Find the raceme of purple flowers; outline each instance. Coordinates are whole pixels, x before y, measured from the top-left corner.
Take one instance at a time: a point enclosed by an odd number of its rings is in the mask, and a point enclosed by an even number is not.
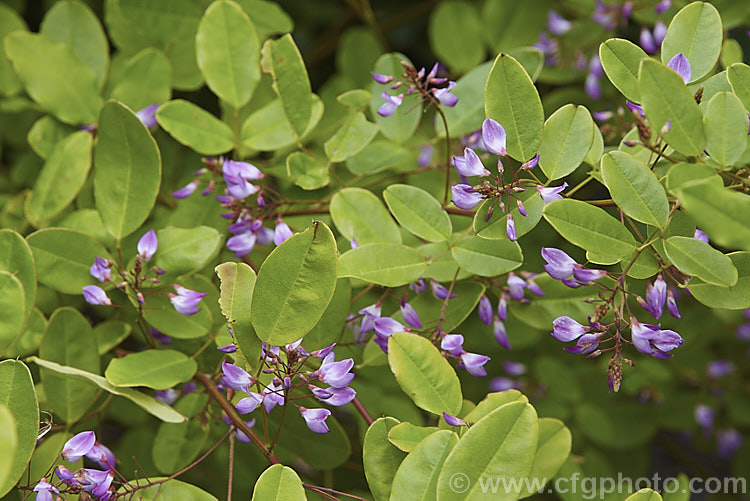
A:
[[[413,95],[416,89],[423,100],[427,100],[431,103],[438,103],[443,106],[454,107],[459,100],[451,91],[457,83],[437,76],[441,66],[437,62],[426,76],[424,67],[418,71],[406,63],[402,63],[406,71],[402,76],[403,80],[396,80],[395,76],[372,73],[373,79],[378,83],[384,85],[390,85],[390,90],[395,90],[407,86],[406,92],[393,95],[386,90],[382,92],[381,96],[385,101],[379,108],[377,112],[381,117],[388,117],[394,114],[408,96]],[[445,87],[437,87],[445,84]]]

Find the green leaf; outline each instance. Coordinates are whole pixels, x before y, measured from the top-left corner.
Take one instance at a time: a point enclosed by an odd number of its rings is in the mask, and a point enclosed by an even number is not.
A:
[[[261,63],[264,72],[271,74],[274,84],[274,89],[279,97],[288,120],[296,136],[301,137],[306,130],[311,119],[312,97],[311,87],[303,59],[291,35],[287,34],[278,39],[266,41],[261,51],[263,59]]]
[[[408,453],[412,452],[419,443],[428,436],[440,430],[433,426],[428,427],[418,426],[408,422],[403,422],[391,428],[388,434],[388,440],[401,450]]]
[[[743,59],[743,51],[739,42],[734,39],[728,39],[723,42],[720,57],[720,63],[723,68],[727,68],[733,64],[742,63]]]
[[[442,282],[452,282],[454,275],[458,281],[468,277],[472,275],[467,271],[460,268],[451,253],[451,245],[446,241],[441,242],[429,243],[416,248],[427,261],[427,268],[423,273],[423,278],[427,278]]]
[[[705,305],[714,308],[739,309],[745,309],[750,308],[750,252],[735,252],[727,255],[731,260],[738,273],[738,279],[735,285],[728,287],[719,286],[707,283],[697,278],[690,281],[690,291],[693,297]]]
[[[489,393],[484,399],[477,404],[477,406],[463,417],[469,423],[475,423],[500,407],[509,403],[519,401],[526,403],[528,402],[528,398],[515,389],[499,392]]]
[[[473,219],[473,228],[477,235],[483,238],[493,240],[507,240],[507,213],[498,209],[496,201],[486,200],[480,205]],[[516,204],[512,204],[507,208],[514,219],[517,237],[519,238],[534,229],[541,219],[545,204],[537,190],[528,190],[516,196],[524,205],[527,216],[521,214]],[[493,210],[488,220],[487,216],[489,210]]]
[[[471,70],[456,81],[456,85],[450,92],[459,99],[454,107],[444,107],[443,111],[446,117],[449,131],[451,135],[461,135],[479,129],[485,117],[484,112],[484,88],[493,63],[488,61]],[[435,120],[435,128],[439,137],[445,137],[445,128],[441,120]]]
[[[506,482],[519,481],[531,474],[538,440],[538,420],[535,410],[530,404],[518,401],[503,405],[480,420],[466,431],[445,461],[438,479],[438,499],[460,500],[465,499],[516,499],[518,494],[483,491],[481,487],[489,481],[497,482],[504,478]],[[456,484],[456,473],[461,473],[465,483]]]
[[[750,223],[745,216],[750,213],[750,196],[715,185],[711,178],[700,182],[691,183],[681,186],[676,193],[687,212],[694,220],[700,228],[708,234],[712,242],[724,247],[750,250]]]
[[[629,216],[638,221],[658,227],[663,227],[667,222],[669,214],[669,205],[665,191],[656,176],[647,165],[629,154],[618,151],[612,151],[603,157],[601,163],[601,171],[604,182],[610,192],[615,203]]]
[[[736,63],[727,68],[726,75],[733,92],[742,102],[746,110],[750,110],[750,66],[740,63]]]
[[[286,162],[287,173],[293,181],[295,185],[307,190],[313,190],[321,188],[328,185],[330,181],[328,166],[319,163],[317,159],[305,152],[297,151],[292,153],[287,157]]]
[[[33,151],[43,159],[47,159],[58,142],[72,134],[75,130],[71,126],[61,123],[49,115],[45,115],[35,122],[27,134],[27,140]]]
[[[388,359],[390,367],[403,391],[412,399],[417,406],[429,412],[440,415],[444,412],[454,415],[460,411],[463,401],[460,382],[453,368],[440,352],[429,340],[416,334],[406,333],[395,333],[388,340]]]
[[[40,25],[39,32],[53,41],[71,48],[77,58],[91,68],[96,76],[99,86],[103,85],[106,77],[109,64],[109,49],[107,38],[99,20],[92,10],[85,4],[77,0],[64,0],[54,4],[46,14]]]
[[[747,147],[748,128],[750,125],[747,114],[740,99],[728,92],[719,92],[712,97],[704,111],[703,123],[706,136],[706,149],[711,158],[723,165],[732,165],[738,160]]]
[[[147,479],[138,479],[130,481],[130,486],[138,486],[141,482],[143,483],[137,491],[140,501],[184,501],[188,500],[193,501],[217,501],[216,497],[194,485],[174,479],[171,479],[161,483],[152,484],[156,482],[167,480],[162,477],[150,477]],[[149,484],[151,487],[144,487]]]
[[[155,203],[161,181],[161,157],[156,143],[146,128],[131,110],[116,101],[108,101],[102,109],[99,119],[97,141],[94,151],[94,195],[97,208],[106,227],[118,240],[139,228],[149,215]]]
[[[690,163],[682,162],[673,165],[667,173],[666,180],[667,189],[672,193],[676,193],[682,186],[693,182],[710,179],[711,184],[723,189],[723,181],[714,168],[707,164],[699,163]]]
[[[520,247],[516,242],[508,240],[497,241],[484,239],[477,236],[468,236],[451,248],[451,253],[456,262],[465,270],[477,275],[488,277],[492,277],[506,273],[517,268],[523,264],[523,255]]]
[[[399,95],[403,89],[390,89],[390,86],[385,86],[376,82],[372,82],[370,89],[372,96],[370,104],[370,110],[376,124],[380,126],[380,132],[388,139],[400,144],[406,142],[414,133],[422,117],[422,105],[419,98],[410,98],[405,95],[403,103],[392,116],[386,117],[381,116],[376,112],[385,101],[381,96],[384,91],[391,95]],[[380,56],[372,69],[372,73],[397,76],[402,74],[404,70],[402,62],[412,66],[411,61],[401,53],[391,53]]]
[[[680,10],[672,19],[661,47],[661,58],[664,65],[679,53],[683,53],[689,61],[692,72],[691,81],[696,81],[709,73],[714,67],[720,54],[723,35],[722,21],[719,13],[714,6],[707,2],[693,2]]]
[[[332,162],[342,162],[358,153],[370,143],[377,133],[379,129],[378,125],[368,121],[365,117],[363,113],[355,112],[350,114],[347,119],[333,136],[324,143],[324,148],[328,159]]]
[[[501,0],[484,3],[482,11],[483,35],[492,51],[496,53],[513,49],[519,47],[530,46],[538,41],[538,34],[545,29],[547,22],[547,16],[540,13],[547,13],[553,6],[551,0],[526,0],[522,3],[511,0]],[[497,28],[502,25],[502,29]]]
[[[336,68],[339,74],[345,75],[351,83],[350,88],[368,88],[372,82],[370,73],[382,51],[378,38],[370,28],[359,24],[350,24],[339,38],[335,58]]]
[[[106,259],[111,259],[109,252],[99,242],[80,232],[59,228],[48,228],[36,232],[30,235],[27,240],[34,256],[38,278],[41,283],[53,289],[63,293],[80,295],[84,286],[92,284],[96,282],[89,271],[96,255]]]
[[[244,106],[250,99],[261,77],[260,62],[260,43],[253,23],[237,3],[226,0],[217,0],[206,10],[200,22],[195,39],[197,62],[209,88],[220,98],[236,108]]]
[[[425,260],[420,253],[412,248],[400,244],[390,243],[374,243],[360,246],[344,253],[339,258],[338,277],[355,277],[373,283],[389,287],[395,287],[407,284],[416,280],[421,277],[426,268]]]
[[[329,211],[334,223],[341,234],[348,239],[354,238],[361,245],[379,242],[386,242],[401,243],[401,233],[398,227],[379,198],[369,191],[362,188],[344,188],[334,194],[331,200]]]
[[[686,155],[698,156],[703,151],[706,142],[703,127],[701,112],[693,96],[677,73],[669,68],[651,59],[643,59],[641,63],[639,77],[639,87],[643,108],[654,130],[658,132],[671,120],[671,126],[669,130],[664,136],[665,141],[677,151]]]
[[[400,225],[415,235],[429,242],[435,242],[447,240],[452,232],[452,225],[449,217],[437,200],[425,190],[417,187],[401,184],[390,185],[382,194],[388,207]]]
[[[635,251],[636,241],[624,225],[604,210],[582,201],[567,199],[555,201],[546,205],[543,212],[545,219],[568,241],[588,251],[621,259]]]
[[[4,404],[0,404],[0,447],[4,452],[0,459],[0,486],[5,486],[7,477],[12,471],[13,465],[17,452],[18,441],[17,426],[13,415],[8,407]]]
[[[294,470],[286,466],[279,464],[275,464],[266,469],[261,475],[255,485],[252,498],[253,501],[302,501],[306,500],[305,490],[299,477]]]
[[[0,364],[0,405],[7,407],[14,420],[15,434],[17,438],[17,443],[14,455],[2,454],[9,457],[11,465],[9,470],[5,470],[4,480],[0,484],[0,496],[7,494],[19,480],[26,468],[36,444],[39,427],[39,409],[33,381],[28,367],[22,362],[15,360],[3,360]]]
[[[649,488],[644,488],[629,496],[624,501],[661,501],[662,499],[661,495],[653,490]]]
[[[441,430],[430,435],[420,442],[413,451],[401,462],[393,481],[391,500],[434,500],[437,492],[438,476],[445,461],[451,451],[458,442],[458,437],[454,432],[447,430]]]
[[[291,343],[307,334],[324,313],[334,293],[337,274],[337,253],[335,240],[329,228],[323,222],[314,222],[312,226],[303,232],[295,234],[273,250],[260,267],[253,296],[251,311],[251,320],[259,338],[275,346]]]
[[[160,107],[156,114],[157,121],[174,139],[202,155],[216,155],[224,153],[232,149],[234,145],[234,134],[228,125],[198,106],[186,100],[178,99],[168,102]]]
[[[341,278],[336,281],[336,286],[333,297],[326,310],[320,319],[309,333],[305,337],[305,349],[309,351],[324,348],[340,340],[351,306],[351,287],[350,280]]]
[[[97,345],[99,355],[103,355],[118,345],[128,337],[132,331],[131,325],[126,322],[118,320],[107,320],[96,325],[93,332]]]
[[[432,12],[429,18],[428,31],[430,46],[439,60],[445,64],[454,72],[463,73],[475,67],[485,59],[485,50],[483,45],[481,23],[478,10],[474,5],[455,0],[440,3]]]
[[[256,150],[265,151],[277,150],[294,144],[298,141],[284,112],[281,100],[275,99],[254,112],[244,121],[241,131],[243,145]],[[310,122],[302,136],[303,138],[313,131],[323,115],[324,106],[320,98],[312,94],[312,106]]]
[[[357,111],[363,111],[367,108],[372,97],[371,93],[367,90],[363,89],[353,89],[339,94],[336,98],[337,101],[345,106]]]
[[[163,103],[171,99],[172,70],[169,61],[163,52],[154,48],[147,48],[132,56],[125,65],[109,96],[123,103],[132,109],[139,110],[155,103]]]
[[[545,57],[541,51],[535,47],[520,47],[510,51],[509,55],[515,58],[524,68],[534,82],[536,81],[544,67]]]
[[[105,372],[105,376],[110,383],[120,387],[126,387],[143,386],[159,390],[164,390],[191,379],[197,370],[197,363],[183,353],[175,350],[151,349],[145,351],[129,354],[121,358],[115,358],[111,360]]]
[[[539,435],[534,464],[530,476],[531,481],[528,488],[521,493],[520,498],[527,497],[537,493],[537,489],[531,487],[542,487],[544,482],[554,477],[560,469],[570,454],[572,443],[572,438],[570,430],[560,420],[552,418],[539,418]],[[534,481],[539,482],[539,485],[535,486]]]
[[[21,235],[14,231],[6,228],[7,229],[0,229],[0,270],[9,272],[22,284],[25,297],[25,308],[24,318],[28,319],[31,314],[35,302],[37,287],[37,281],[34,257],[31,249],[29,245]]]
[[[638,84],[639,69],[641,60],[648,58],[647,54],[637,45],[625,39],[613,38],[602,43],[599,48],[599,55],[603,69],[610,81],[627,99],[636,103],[640,102],[640,94]]]
[[[697,276],[705,281],[716,285],[731,286],[736,285],[738,278],[738,273],[730,258],[712,247],[707,243],[697,239],[689,237],[674,236],[667,239],[664,244],[667,256],[678,269],[685,274]]]
[[[590,113],[585,107],[569,104],[560,108],[548,118],[544,125],[539,154],[539,165],[549,180],[561,179],[571,173],[582,163],[593,143],[595,126]]]
[[[95,335],[89,323],[83,315],[73,308],[65,307],[55,311],[50,318],[39,348],[39,356],[47,360],[93,373],[99,373],[100,362]],[[52,371],[41,369],[40,373],[48,402],[58,416],[67,423],[74,423],[83,416],[94,399],[98,390],[96,386],[86,381],[64,377]]]
[[[71,204],[85,184],[91,165],[91,152],[93,137],[88,131],[78,131],[61,140],[55,145],[37,178],[30,196],[27,207],[27,215],[32,223],[39,225],[45,221],[51,220]]]
[[[59,44],[42,35],[18,31],[5,37],[5,52],[29,95],[46,110],[63,122],[74,125],[88,124],[96,121],[102,102],[98,92],[99,84],[93,70],[78,59],[71,48]]]
[[[153,295],[148,298],[148,308],[144,310],[144,316],[151,326],[171,337],[179,339],[189,339],[201,337],[209,331],[212,325],[212,317],[209,308],[203,307],[195,314],[187,316],[178,313],[173,306],[166,295]]]
[[[519,161],[524,162],[532,158],[538,151],[541,143],[544,124],[544,112],[538,92],[529,76],[521,65],[508,54],[500,54],[496,59],[488,77],[484,92],[486,116],[495,120],[503,126],[507,135],[507,150],[509,155]]]
[[[179,423],[185,421],[185,417],[166,404],[157,400],[153,397],[130,388],[122,387],[116,387],[108,381],[104,377],[78,369],[71,367],[65,366],[33,356],[28,358],[28,361],[36,364],[43,368],[49,369],[67,376],[85,379],[92,382],[102,389],[110,393],[127,398],[150,414],[166,422]],[[35,433],[34,437],[36,438],[36,422],[35,425]]]
[[[169,274],[176,276],[198,271],[204,267],[215,258],[221,248],[221,234],[214,228],[206,226],[198,226],[187,229],[172,227],[161,229],[157,232],[159,245],[155,258],[155,264]]]
[[[389,499],[391,492],[393,480],[399,465],[407,455],[388,441],[388,432],[400,422],[396,419],[391,417],[382,417],[375,420],[368,428],[363,441],[363,464],[368,485],[375,501],[385,501]]]
[[[250,306],[257,277],[252,268],[244,263],[227,262],[217,266],[215,270],[221,282],[219,303],[222,312],[231,326],[236,340],[240,350],[248,361],[254,366],[260,357],[261,349],[261,343],[256,334],[251,323]]]
[[[22,85],[9,60],[4,52],[0,50],[0,94],[7,96],[12,96],[19,93],[22,89]],[[7,35],[15,31],[29,31],[26,22],[11,5],[0,4],[0,40],[4,39]]]
[[[161,423],[153,440],[152,455],[155,466],[163,473],[169,474],[177,472],[195,460],[203,447],[209,435],[209,427],[198,418],[181,423]],[[208,402],[208,394],[190,393],[177,401],[174,406],[177,411],[189,418],[196,417],[206,406]]]

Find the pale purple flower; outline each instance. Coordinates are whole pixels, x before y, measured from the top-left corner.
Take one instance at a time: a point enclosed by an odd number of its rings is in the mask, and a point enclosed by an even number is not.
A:
[[[672,0],[661,0],[657,5],[655,9],[656,13],[662,13],[669,9],[670,5],[671,7]]]
[[[82,291],[83,295],[86,302],[93,305],[106,305],[108,306],[112,304],[110,299],[101,287],[94,285],[83,286]]]
[[[433,94],[438,101],[444,106],[452,107],[456,105],[458,101],[458,99],[455,95],[450,92],[455,86],[457,82],[450,81],[447,87],[441,88],[433,88],[432,90]]]
[[[660,20],[656,22],[653,31],[653,35],[654,41],[657,47],[661,47],[663,41],[665,37],[667,32],[667,27],[665,23]]]
[[[223,374],[222,379],[228,387],[234,390],[241,390],[249,393],[248,389],[249,385],[254,384],[255,379],[244,370],[236,365],[222,361],[222,370]]]
[[[257,240],[257,233],[249,231],[230,237],[227,241],[227,248],[234,252],[234,257],[243,257],[250,253],[253,250]]]
[[[594,75],[590,73],[586,77],[584,84],[584,89],[589,97],[595,100],[601,99],[601,89],[600,85],[599,78]]]
[[[643,353],[652,355],[656,358],[667,358],[672,357],[668,352],[682,345],[684,340],[675,332],[670,330],[661,330],[659,325],[642,324],[636,319],[631,316],[631,339],[637,350]]]
[[[490,380],[489,386],[492,391],[499,392],[505,391],[519,387],[518,383],[514,380],[510,378],[504,377],[497,377]]]
[[[274,233],[274,244],[278,246],[293,235],[293,233],[287,224],[280,219],[279,219],[275,228]]]
[[[394,80],[394,76],[388,75],[378,74],[371,72],[372,77],[377,83],[382,84],[387,84]]]
[[[713,426],[715,413],[713,409],[706,405],[700,404],[695,407],[694,416],[695,420],[702,428],[707,429],[711,429]]]
[[[277,405],[285,405],[284,390],[278,379],[274,379],[266,388],[263,392],[263,403],[266,413],[270,413],[273,408]]]
[[[495,340],[502,346],[510,351],[512,349],[509,341],[507,331],[503,322],[496,316],[493,321],[493,332]]]
[[[193,194],[197,188],[199,184],[199,180],[195,180],[190,182],[183,187],[179,189],[172,193],[172,197],[180,199],[186,198]]]
[[[482,377],[487,375],[486,371],[483,366],[490,360],[489,356],[465,352],[461,356],[462,365],[470,374],[476,377]]]
[[[708,243],[709,242],[709,238],[707,234],[699,229],[696,229],[694,233],[694,238],[701,241]]]
[[[469,210],[474,209],[482,200],[484,196],[479,193],[475,192],[471,186],[466,184],[458,184],[451,187],[452,195],[452,202],[458,207],[462,209]]]
[[[156,394],[155,399],[160,401],[168,405],[172,405],[179,397],[181,393],[180,391],[173,388],[169,388],[165,390],[156,390]]]
[[[511,213],[508,213],[506,219],[506,231],[509,241],[516,241],[517,239],[516,227],[515,226],[514,219]]]
[[[717,449],[719,456],[725,459],[730,459],[742,445],[744,439],[740,433],[733,429],[728,429],[717,432]]]
[[[585,334],[579,337],[576,344],[573,346],[562,348],[566,351],[573,354],[588,354],[594,351],[598,346],[602,335],[601,331],[596,333],[591,333]]]
[[[488,118],[483,121],[482,128],[482,138],[486,151],[501,156],[507,156],[506,145],[506,132],[500,123],[490,118]]]
[[[526,371],[526,365],[521,363],[506,360],[502,364],[504,369],[506,373],[512,376],[518,376],[523,375]]]
[[[177,284],[172,284],[177,294],[169,293],[168,296],[172,304],[177,312],[183,315],[189,316],[194,314],[201,310],[197,306],[207,294],[194,291],[181,286]]]
[[[37,492],[36,501],[52,501],[53,499],[52,493],[58,494],[59,490],[53,485],[47,482],[46,478],[42,477],[32,491]]]
[[[465,426],[467,425],[466,421],[462,419],[443,412],[443,417],[446,423],[451,426]]]
[[[547,28],[549,32],[557,36],[563,35],[570,31],[572,27],[572,23],[561,16],[554,10],[550,10],[548,13],[548,19]]]
[[[557,340],[564,342],[569,342],[577,339],[590,330],[590,327],[584,326],[570,317],[566,316],[560,316],[553,321],[553,330],[551,334]]]
[[[497,309],[498,316],[501,320],[506,321],[507,319],[507,296],[504,292],[500,298]]]
[[[73,480],[75,476],[73,472],[72,472],[63,465],[58,465],[55,469],[55,474],[68,485],[71,485],[71,480]]]
[[[152,104],[136,112],[137,117],[146,127],[146,128],[150,129],[157,125],[157,121],[155,115],[159,108],[159,104]]]
[[[525,207],[521,200],[520,199],[516,199],[517,207],[519,211],[519,212],[522,216],[527,217],[528,215],[525,209]]]
[[[259,188],[249,181],[259,180],[265,177],[263,173],[255,166],[247,162],[235,161],[227,159],[222,163],[222,174],[229,194],[233,197],[239,199],[243,199],[257,192]]]
[[[64,444],[61,454],[64,459],[69,462],[75,462],[88,453],[94,446],[96,442],[95,432],[91,431],[87,431],[76,434]]]
[[[526,287],[534,294],[538,296],[545,296],[545,292],[541,289],[535,281],[534,278],[537,274],[526,274]]]
[[[627,106],[632,112],[637,113],[642,117],[645,117],[645,113],[642,107],[636,104],[631,102],[628,100],[626,100],[626,104]]]
[[[425,291],[427,286],[423,278],[420,277],[417,281],[414,282],[409,284],[409,288],[415,292],[415,293],[420,294]]]
[[[710,378],[715,379],[725,376],[733,372],[734,368],[734,364],[727,360],[716,360],[707,364],[707,373]]]
[[[363,315],[360,331],[362,334],[372,331],[374,327],[374,321],[378,318],[380,318],[381,312],[381,307],[379,303],[377,303],[360,310],[359,309],[359,314]]]
[[[434,152],[434,148],[431,144],[427,143],[421,149],[417,159],[417,163],[422,167],[428,166],[431,162]]]
[[[430,280],[430,283],[434,297],[440,300],[445,300],[448,296],[449,290],[434,280]],[[451,292],[450,294],[450,298],[456,297],[456,294]]]
[[[510,272],[507,280],[507,284],[509,291],[510,297],[515,300],[520,301],[524,301],[524,289],[526,286],[526,282],[521,278],[516,275],[512,272]]]
[[[301,406],[299,409],[309,429],[316,433],[327,433],[329,429],[325,421],[332,413],[326,409],[308,409]]]
[[[745,323],[740,325],[737,329],[736,334],[737,338],[743,341],[750,341],[750,323]]]
[[[691,79],[692,72],[690,63],[686,57],[683,53],[678,53],[670,59],[670,60],[667,64],[667,66],[676,72],[683,80],[687,84]]]
[[[390,337],[393,333],[398,332],[406,332],[408,329],[399,322],[392,318],[388,317],[379,317],[374,322],[374,329],[377,335],[385,338]]]
[[[242,399],[235,405],[235,408],[239,414],[245,414],[253,412],[263,401],[264,396],[262,394],[251,392],[247,392],[249,396]]]
[[[667,297],[667,285],[660,273],[652,286],[651,282],[647,284],[646,297],[646,304],[642,306],[651,313],[654,318],[659,319],[663,313],[663,311]]]
[[[95,256],[95,261],[90,268],[90,274],[100,282],[109,282],[111,275],[111,268],[112,262],[99,256]]]
[[[310,388],[315,397],[326,404],[334,406],[341,406],[350,403],[356,396],[356,391],[352,388],[348,386],[337,388],[331,387],[324,389],[310,385]]]
[[[647,53],[652,54],[656,53],[658,49],[656,45],[655,41],[651,32],[647,27],[642,27],[639,39],[640,45]]]
[[[153,229],[151,229],[141,237],[138,242],[137,247],[137,251],[140,256],[145,260],[143,261],[148,261],[152,258],[158,247],[158,240],[156,234]]]
[[[419,317],[417,313],[413,307],[402,298],[400,301],[400,309],[403,317],[407,324],[414,328],[418,329],[422,329],[422,325]]]
[[[353,359],[349,358],[335,362],[335,354],[331,351],[323,360],[319,369],[314,374],[318,376],[319,380],[334,388],[343,388],[349,385],[355,376],[350,372],[354,365]]]
[[[464,341],[464,337],[459,334],[444,334],[441,340],[441,349],[449,353],[454,356],[459,356],[462,354],[463,350],[462,346]]]
[[[575,264],[573,274],[576,281],[580,284],[588,284],[592,282],[602,278],[607,275],[607,272],[603,270],[596,270],[584,268],[581,265]]]
[[[99,442],[95,442],[95,444],[85,456],[92,461],[98,464],[101,468],[109,470],[116,468],[116,459],[114,453],[108,448]]]
[[[478,309],[478,314],[480,319],[484,324],[489,326],[492,322],[493,312],[492,304],[487,296],[483,294],[480,299]]]
[[[384,117],[388,117],[394,114],[397,109],[402,103],[404,95],[400,94],[395,96],[391,96],[387,91],[383,91],[381,96],[386,102],[381,105],[377,112],[380,116]]]
[[[563,280],[569,278],[573,273],[576,261],[563,251],[556,248],[542,248],[541,254],[547,263],[544,267],[545,271],[553,278],[559,280]]]
[[[531,159],[526,162],[522,164],[520,168],[526,170],[531,170],[535,168],[538,165],[540,156],[537,154]]]
[[[608,111],[602,111],[594,112],[592,113],[592,117],[596,120],[600,122],[604,122],[608,120],[614,116],[614,112],[606,110]]]
[[[465,177],[480,176],[487,176],[491,174],[484,166],[481,160],[475,151],[468,147],[465,148],[463,157],[453,156],[453,164],[460,175]]]

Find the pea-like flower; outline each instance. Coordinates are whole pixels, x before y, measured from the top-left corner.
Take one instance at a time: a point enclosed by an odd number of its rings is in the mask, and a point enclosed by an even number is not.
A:
[[[293,233],[288,225],[280,219],[278,219],[274,232],[274,244],[278,246],[293,235]]]
[[[222,172],[228,194],[235,198],[242,199],[259,191],[259,188],[251,183],[250,181],[262,179],[264,175],[259,169],[250,163],[230,160],[225,160],[222,165]]]
[[[493,320],[493,310],[492,305],[488,297],[484,293],[480,299],[478,309],[478,314],[480,319],[484,324],[489,326]]]
[[[46,481],[46,478],[42,477],[32,491],[37,492],[36,501],[52,501],[53,499],[52,493],[58,494],[59,490],[53,485]]]
[[[201,311],[197,306],[207,294],[194,291],[181,286],[177,284],[172,284],[177,294],[169,293],[168,296],[172,304],[177,312],[185,316],[189,316]]]
[[[563,198],[560,194],[564,189],[568,187],[568,183],[564,182],[561,186],[555,187],[545,187],[541,185],[537,185],[537,189],[546,205],[547,204],[557,200],[561,200]]]
[[[482,377],[487,375],[487,373],[483,366],[490,360],[489,356],[466,352],[461,355],[461,360],[463,367],[470,374],[476,377]]]
[[[413,307],[402,297],[400,301],[400,309],[405,322],[415,329],[422,329],[422,324],[420,319],[417,313]]]
[[[70,439],[64,444],[61,455],[67,462],[75,462],[87,454],[94,446],[96,442],[95,432],[91,431],[86,431],[77,434]]]
[[[90,270],[90,274],[95,278],[101,282],[108,282],[111,277],[111,270],[112,262],[99,256],[95,256],[95,262],[91,265]]]
[[[683,340],[679,334],[671,330],[661,330],[659,325],[642,324],[636,319],[631,316],[631,339],[636,349],[643,353],[652,355],[655,358],[663,359],[673,357],[669,352],[683,344]]]
[[[157,125],[157,121],[155,115],[159,108],[160,104],[152,104],[136,112],[137,117],[146,127],[146,128],[150,129]]]
[[[94,285],[83,286],[82,291],[83,295],[86,302],[93,305],[104,305],[108,306],[112,304],[110,298],[106,294],[104,290],[101,287]]]
[[[404,96],[403,94],[395,95],[391,95],[386,91],[382,91],[381,97],[386,101],[379,108],[377,112],[380,116],[384,117],[388,117],[394,114],[398,107],[402,104]]]
[[[222,361],[222,370],[223,374],[222,379],[228,387],[234,390],[241,390],[250,393],[248,389],[249,385],[254,384],[255,379],[244,370],[236,365]]]
[[[456,156],[453,157],[453,164],[459,174],[466,177],[481,176],[487,176],[491,174],[484,166],[478,154],[472,149],[468,147],[464,149],[464,154],[462,157]]]
[[[138,253],[144,261],[149,261],[157,250],[158,246],[158,241],[157,236],[153,229],[151,229],[138,240],[137,249]]]
[[[670,60],[667,64],[667,66],[676,72],[683,80],[687,84],[691,79],[692,73],[691,66],[686,56],[682,53],[678,53],[670,59]]]
[[[325,421],[332,413],[326,409],[308,409],[301,406],[299,409],[309,429],[316,433],[327,433],[329,429]]]
[[[452,196],[452,200],[455,205],[461,209],[470,210],[476,207],[483,199],[483,195],[475,191],[470,185],[464,184],[458,184],[451,187]]]
[[[449,353],[454,356],[460,356],[463,352],[463,347],[464,337],[459,334],[444,334],[441,340],[441,349]]]

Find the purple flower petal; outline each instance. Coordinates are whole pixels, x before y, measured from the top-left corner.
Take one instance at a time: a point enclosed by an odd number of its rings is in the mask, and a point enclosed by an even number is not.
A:
[[[87,431],[76,434],[64,444],[61,455],[67,462],[75,462],[88,453],[94,446],[96,442],[95,432],[91,431]]]
[[[447,334],[442,337],[441,342],[441,349],[449,353],[454,356],[460,356],[463,351],[462,344],[463,346],[464,338],[461,334]]]
[[[670,60],[667,64],[667,66],[676,72],[683,80],[687,84],[691,80],[691,76],[692,72],[690,63],[686,57],[683,53],[678,53],[670,59]]]
[[[554,248],[542,248],[541,254],[547,263],[544,267],[548,274],[553,278],[559,280],[563,280],[567,279],[573,274],[576,263],[576,261],[560,249]]]
[[[506,145],[506,132],[501,124],[490,118],[484,120],[482,127],[482,137],[486,151],[501,156],[507,156]]]
[[[502,346],[510,351],[512,349],[508,338],[507,331],[503,322],[499,318],[495,318],[493,322],[493,332],[495,340]]]
[[[412,306],[408,303],[402,297],[400,308],[402,315],[407,324],[414,328],[418,329],[422,329],[422,325],[419,317],[417,313]]]
[[[310,430],[316,433],[327,433],[329,429],[325,421],[332,413],[326,409],[308,409],[304,407],[299,407],[301,414]]]
[[[560,316],[553,321],[553,329],[552,336],[556,339],[563,342],[569,342],[579,338],[587,332],[589,328],[581,324],[568,316]]]
[[[443,412],[443,417],[446,423],[451,426],[466,426],[466,421],[455,416],[450,415],[445,412]]]
[[[549,10],[548,17],[547,30],[554,35],[559,36],[563,35],[570,31],[572,27],[572,23],[561,16],[554,10]]]
[[[517,241],[517,236],[516,229],[514,221],[512,214],[508,213],[506,220],[506,231],[509,241]]]
[[[195,180],[188,183],[188,184],[172,193],[172,197],[182,199],[189,197],[195,191],[199,184],[199,180]]]
[[[452,202],[458,207],[462,209],[469,210],[473,209],[482,201],[483,197],[481,194],[475,192],[473,188],[466,184],[457,184],[451,188],[452,194]]]
[[[466,352],[461,355],[461,360],[465,369],[472,375],[476,377],[482,377],[487,375],[486,371],[483,366],[490,360],[490,357],[483,355]]]
[[[478,309],[478,314],[480,319],[484,324],[489,326],[492,322],[493,314],[493,310],[491,302],[487,296],[483,294],[480,299]]]
[[[172,284],[177,294],[168,293],[168,296],[172,304],[177,312],[183,315],[189,316],[194,314],[201,310],[196,305],[208,294],[194,291],[181,286],[177,284]]]
[[[393,333],[398,332],[405,332],[406,328],[399,322],[392,318],[388,317],[382,317],[374,320],[374,329],[377,335],[383,337],[390,337]]]
[[[157,125],[157,121],[155,115],[160,105],[158,104],[152,104],[136,112],[136,115],[141,122],[146,126],[146,128],[150,129]]]
[[[149,261],[158,248],[158,240],[156,234],[153,229],[151,229],[141,237],[137,245],[137,252],[145,261]]]
[[[93,305],[104,305],[108,306],[112,304],[111,301],[106,294],[103,289],[98,286],[94,285],[89,285],[82,288],[83,295],[86,302]]]
[[[279,219],[275,228],[273,240],[274,244],[278,246],[293,235],[293,233],[287,224]]]

